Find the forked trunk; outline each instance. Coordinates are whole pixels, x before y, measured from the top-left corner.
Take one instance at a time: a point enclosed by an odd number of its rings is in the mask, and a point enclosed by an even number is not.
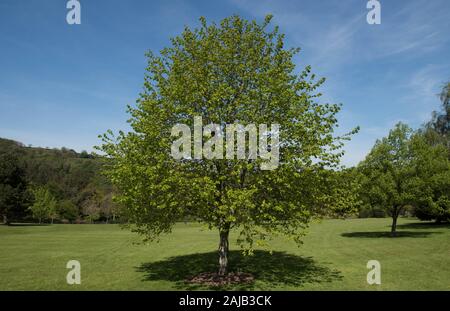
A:
[[[218,253],[219,251],[219,270],[218,274],[221,275],[225,275],[227,272],[228,258],[229,244],[228,239],[229,235],[229,231],[228,229],[226,230],[221,230],[220,233],[220,239]]]

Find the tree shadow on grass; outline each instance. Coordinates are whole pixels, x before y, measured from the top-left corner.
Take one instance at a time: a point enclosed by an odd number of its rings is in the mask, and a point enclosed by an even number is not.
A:
[[[266,289],[273,289],[273,287],[278,285],[291,286],[301,286],[305,283],[316,283],[331,282],[342,278],[339,271],[318,265],[311,257],[302,257],[282,252],[271,252],[258,250],[254,252],[254,256],[244,256],[240,251],[230,251],[229,258],[229,272],[242,272],[251,273],[255,278],[255,282],[244,284],[237,284],[218,287],[210,287],[203,285],[188,283],[187,280],[196,275],[203,272],[217,272],[218,268],[218,252],[201,253],[172,257],[162,261],[146,263],[137,268],[137,271],[144,273],[144,281],[155,281],[162,280],[174,282],[177,289],[208,289],[231,290],[247,290],[256,289],[256,286],[262,286]]]
[[[427,222],[416,222],[418,223],[413,223],[401,224],[397,225],[398,228],[405,229],[434,229],[445,228],[450,229],[450,223],[445,223]]]
[[[378,232],[354,232],[342,233],[341,236],[346,237],[359,238],[399,238],[403,237],[418,238],[423,238],[427,237],[432,234],[438,234],[441,232],[434,232],[426,231],[428,232],[402,231],[397,231],[396,236],[394,237],[391,234],[391,232],[380,232],[376,231]]]

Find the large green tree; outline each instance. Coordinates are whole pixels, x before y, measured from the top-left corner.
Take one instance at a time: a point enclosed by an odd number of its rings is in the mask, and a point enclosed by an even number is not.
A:
[[[105,171],[119,192],[117,198],[134,230],[151,239],[170,231],[176,221],[188,217],[198,220],[219,231],[219,275],[227,272],[229,230],[236,229],[239,234],[237,241],[244,251],[252,252],[254,245],[264,245],[273,234],[285,234],[299,243],[305,227],[313,217],[332,213],[333,209],[343,212],[343,199],[340,192],[335,189],[340,184],[329,180],[339,175],[326,170],[338,168],[343,142],[350,134],[339,137],[334,134],[340,105],[318,103],[318,88],[325,79],[316,79],[309,66],[296,74],[293,56],[300,50],[284,48],[284,35],[270,25],[271,16],[267,16],[263,23],[245,20],[236,15],[223,20],[218,24],[208,24],[202,17],[200,27],[195,29],[186,28],[181,35],[172,39],[172,45],[162,50],[158,56],[149,52],[144,87],[135,107],[129,107],[132,131],[115,136],[110,131],[103,136],[104,142],[101,148],[112,160]],[[259,135],[270,135],[269,150],[279,149],[279,166],[272,170],[262,170],[261,164],[267,163],[264,159],[251,157],[248,152],[245,158],[218,159],[226,152],[215,145],[216,156],[175,159],[171,156],[172,129],[175,124],[185,124],[192,130],[194,117],[201,116],[204,123],[219,125],[208,134],[204,133],[204,139],[223,138],[219,131],[231,124],[279,125],[279,144],[274,143],[275,132],[260,132]]]

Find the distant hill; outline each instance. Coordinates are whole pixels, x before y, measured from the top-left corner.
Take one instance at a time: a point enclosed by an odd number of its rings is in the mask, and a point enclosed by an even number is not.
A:
[[[114,206],[112,202],[112,187],[103,175],[100,174],[101,167],[105,160],[104,158],[85,152],[78,153],[74,150],[62,147],[60,150],[56,148],[52,149],[37,147],[27,147],[23,143],[8,139],[0,138],[0,152],[15,152],[18,156],[27,176],[28,181],[31,187],[36,186],[45,186],[49,188],[52,194],[56,197],[59,202],[67,204],[69,202],[77,207],[78,211],[78,217],[88,217],[92,220],[103,219],[108,219],[113,213]]]

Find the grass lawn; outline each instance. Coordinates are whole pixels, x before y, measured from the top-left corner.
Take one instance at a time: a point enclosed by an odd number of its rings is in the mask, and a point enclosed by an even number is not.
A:
[[[116,225],[94,225],[0,226],[0,290],[144,290],[193,289],[197,288],[183,282],[188,276],[205,271],[214,271],[217,267],[217,255],[218,233],[203,229],[199,224],[178,224],[170,235],[164,236],[159,243],[140,244],[141,239],[135,234],[121,229]],[[450,226],[419,222],[414,219],[400,219],[399,228],[400,236],[392,239],[385,233],[389,231],[390,219],[354,219],[350,220],[326,220],[320,223],[312,224],[302,246],[298,249],[292,242],[279,238],[272,242],[273,254],[260,250],[251,257],[243,257],[236,251],[235,236],[231,236],[230,270],[254,273],[256,280],[252,285],[227,289],[284,290],[450,290]],[[72,259],[80,260],[82,285],[66,285],[66,262]],[[381,263],[381,286],[366,284],[367,260],[376,259]]]

